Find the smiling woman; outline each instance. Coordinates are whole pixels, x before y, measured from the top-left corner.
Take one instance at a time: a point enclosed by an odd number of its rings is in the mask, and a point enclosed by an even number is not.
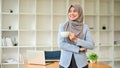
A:
[[[77,11],[74,7],[71,7],[69,10],[68,16],[70,18],[68,19],[75,20],[77,19],[79,15]]]
[[[90,34],[89,27],[85,24],[83,24],[83,11],[81,6],[79,5],[81,4],[71,4],[68,10],[68,16],[69,20],[64,24],[60,24],[59,28],[58,37],[58,45],[61,49],[61,51],[60,64],[59,62],[60,66],[59,68],[88,68],[88,64],[86,54],[87,49],[93,49],[94,47],[94,43],[92,39]],[[67,37],[63,37],[61,34],[61,32],[66,32],[64,31],[69,32],[69,35]]]

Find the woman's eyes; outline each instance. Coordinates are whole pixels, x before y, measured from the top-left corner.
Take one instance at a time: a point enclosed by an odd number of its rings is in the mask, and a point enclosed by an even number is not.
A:
[[[73,10],[69,11],[69,13],[74,12],[78,12],[76,10]]]

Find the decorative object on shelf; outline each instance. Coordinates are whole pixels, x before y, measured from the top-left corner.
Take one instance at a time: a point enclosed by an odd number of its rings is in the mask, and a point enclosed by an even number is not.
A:
[[[19,54],[19,62],[22,63],[24,62],[24,59],[22,54]]]
[[[4,62],[5,63],[17,63],[17,60],[13,58],[7,58],[9,59],[5,59]]]
[[[14,43],[14,46],[17,46],[17,43]]]
[[[7,46],[6,39],[6,37],[3,37],[2,40],[2,46]]]
[[[17,39],[16,41],[16,37],[13,37],[12,40],[13,46],[17,46],[18,44]]]
[[[11,9],[9,9],[11,14],[12,12],[13,14],[13,10]]]
[[[11,30],[11,26],[9,26],[9,30]]]
[[[114,41],[114,43],[115,45],[119,45],[120,44],[120,40],[118,40]]]
[[[13,45],[12,41],[10,37],[7,37],[5,38],[7,46],[13,46]]]
[[[90,27],[90,29],[94,29],[94,27]]]
[[[98,58],[98,55],[95,53],[90,53],[87,57],[90,62],[92,63],[96,63]]]
[[[114,41],[115,46],[117,43],[117,41]]]
[[[105,30],[106,30],[106,26],[102,26],[102,29]]]

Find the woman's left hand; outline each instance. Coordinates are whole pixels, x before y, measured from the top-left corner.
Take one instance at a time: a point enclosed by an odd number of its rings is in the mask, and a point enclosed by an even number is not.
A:
[[[69,39],[74,42],[76,43],[77,42],[77,38],[75,34],[71,32],[69,34]]]
[[[87,52],[87,48],[80,48],[80,52],[81,51]]]

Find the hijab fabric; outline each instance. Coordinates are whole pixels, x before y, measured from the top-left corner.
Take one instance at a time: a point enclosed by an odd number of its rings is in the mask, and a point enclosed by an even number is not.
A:
[[[70,6],[68,12],[69,13],[71,7],[74,7],[77,12],[78,12],[79,16],[76,20],[70,20],[70,19],[65,23],[64,30],[67,31],[74,33],[75,33],[75,34],[78,38],[83,39],[84,36],[83,31],[83,12],[82,7],[78,4],[73,4],[71,5]]]

